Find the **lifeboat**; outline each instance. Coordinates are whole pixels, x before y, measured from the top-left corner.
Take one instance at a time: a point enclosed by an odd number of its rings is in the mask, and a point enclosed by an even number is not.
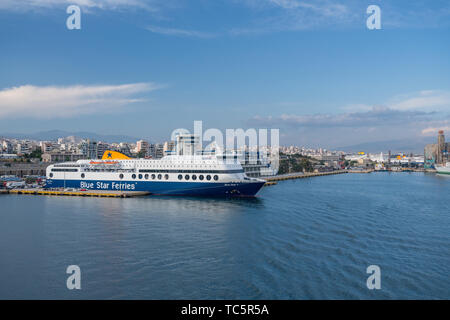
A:
[[[116,164],[119,162],[117,161],[90,161],[90,164],[110,164],[108,165]]]

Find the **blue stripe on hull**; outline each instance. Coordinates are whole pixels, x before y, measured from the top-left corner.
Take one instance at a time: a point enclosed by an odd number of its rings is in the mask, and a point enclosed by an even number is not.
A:
[[[78,188],[92,190],[138,191],[147,191],[152,194],[165,195],[178,195],[201,196],[254,196],[264,184],[264,182],[238,183],[219,183],[197,182],[171,182],[149,181],[112,181],[90,180],[70,180],[48,179],[45,188]]]

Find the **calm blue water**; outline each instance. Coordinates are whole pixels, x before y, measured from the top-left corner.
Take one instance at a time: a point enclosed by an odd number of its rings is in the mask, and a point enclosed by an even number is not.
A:
[[[154,197],[119,199],[0,195],[0,298],[89,298],[190,299],[416,299],[429,298],[450,299],[450,178],[422,173],[373,173],[369,174],[348,174],[287,181],[263,189],[258,199],[213,199]],[[82,289],[69,291],[66,287],[66,266],[79,264],[82,274]],[[366,267],[372,264],[380,266],[382,275],[381,290],[368,290],[366,286]]]

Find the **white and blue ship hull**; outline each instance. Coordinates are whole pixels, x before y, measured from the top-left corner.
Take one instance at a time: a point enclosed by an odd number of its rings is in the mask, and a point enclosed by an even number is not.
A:
[[[195,196],[210,196],[214,197],[229,196],[255,196],[257,192],[261,189],[265,182],[260,180],[249,182],[231,182],[227,183],[215,182],[181,182],[159,181],[122,181],[100,180],[80,180],[48,179],[45,188],[71,188],[91,190],[135,191],[144,191],[149,192],[154,195],[172,195]]]

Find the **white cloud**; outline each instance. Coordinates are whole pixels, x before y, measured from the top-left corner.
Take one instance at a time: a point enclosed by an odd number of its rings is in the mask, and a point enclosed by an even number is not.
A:
[[[230,34],[234,35],[257,34],[285,31],[295,31],[329,27],[331,25],[349,25],[361,18],[359,12],[365,12],[361,5],[350,1],[350,4],[343,4],[342,1],[328,0],[303,1],[297,0],[267,0],[261,1],[245,0],[242,2],[252,9],[256,11],[255,18],[244,26],[232,28]]]
[[[19,0],[0,0],[0,9],[27,11],[38,9],[46,9],[71,5],[78,5],[83,8],[90,9],[100,9],[111,10],[123,8],[139,8],[154,11],[153,1],[135,0]]]
[[[446,132],[450,132],[450,122],[448,121],[443,121],[442,125],[438,126],[428,127],[422,130],[421,132],[423,136],[436,136],[438,132],[438,131],[443,130]]]
[[[410,94],[397,96],[380,106],[374,107],[367,104],[352,104],[342,108],[343,112],[337,113],[311,114],[281,114],[264,117],[256,116],[247,122],[253,126],[276,127],[290,134],[293,140],[301,136],[304,142],[312,141],[318,144],[343,145],[348,145],[364,141],[376,141],[406,139],[421,139],[425,137],[435,136],[440,129],[450,133],[450,92],[441,90],[424,90]]]
[[[132,103],[142,101],[137,95],[161,88],[161,86],[151,83],[131,83],[133,84],[111,85],[94,85],[88,86],[84,85],[64,86],[48,86],[42,87],[30,85],[25,85],[17,87],[7,88],[0,91],[0,118],[16,117],[17,118],[25,117],[46,118],[62,118],[85,114],[102,113],[115,111]]]
[[[432,111],[445,110],[450,111],[450,92],[437,90],[424,90],[413,94],[398,96],[388,103],[388,106],[393,109],[400,110],[434,110]]]
[[[256,116],[250,121],[254,123],[272,126],[275,125],[285,125],[295,127],[314,127],[318,128],[345,127],[351,127],[353,128],[375,126],[400,125],[407,123],[418,123],[431,120],[436,115],[431,112],[394,110],[389,108],[381,107],[374,107],[370,110],[361,112],[353,112],[333,114],[313,114],[303,115],[283,114],[277,117],[262,117]]]
[[[386,108],[399,111],[423,111],[427,112],[431,111],[438,112],[450,112],[450,91],[440,90],[424,90],[407,94],[396,95],[395,97],[389,99],[382,104]],[[341,108],[342,111],[349,112],[361,112],[370,110],[374,107],[369,104],[351,104]]]
[[[339,3],[335,3],[328,1],[317,1],[311,2],[292,0],[270,0],[268,1],[276,5],[285,9],[308,9],[325,16],[341,16],[347,13],[348,9],[346,6]]]
[[[166,28],[155,26],[148,26],[146,29],[151,32],[165,35],[178,36],[192,37],[205,38],[209,38],[214,37],[214,34],[199,31],[182,29],[172,28]]]
[[[367,15],[366,10],[370,2],[355,0],[234,0],[240,2],[255,11],[255,18],[242,26],[233,28],[230,33],[235,35],[250,34],[258,34],[287,31],[297,31],[335,27],[343,28],[365,28]],[[379,0],[376,4],[382,8],[382,22],[383,28],[429,28],[448,27],[450,23],[450,1],[432,1],[422,0],[410,1],[406,6],[402,2]]]

